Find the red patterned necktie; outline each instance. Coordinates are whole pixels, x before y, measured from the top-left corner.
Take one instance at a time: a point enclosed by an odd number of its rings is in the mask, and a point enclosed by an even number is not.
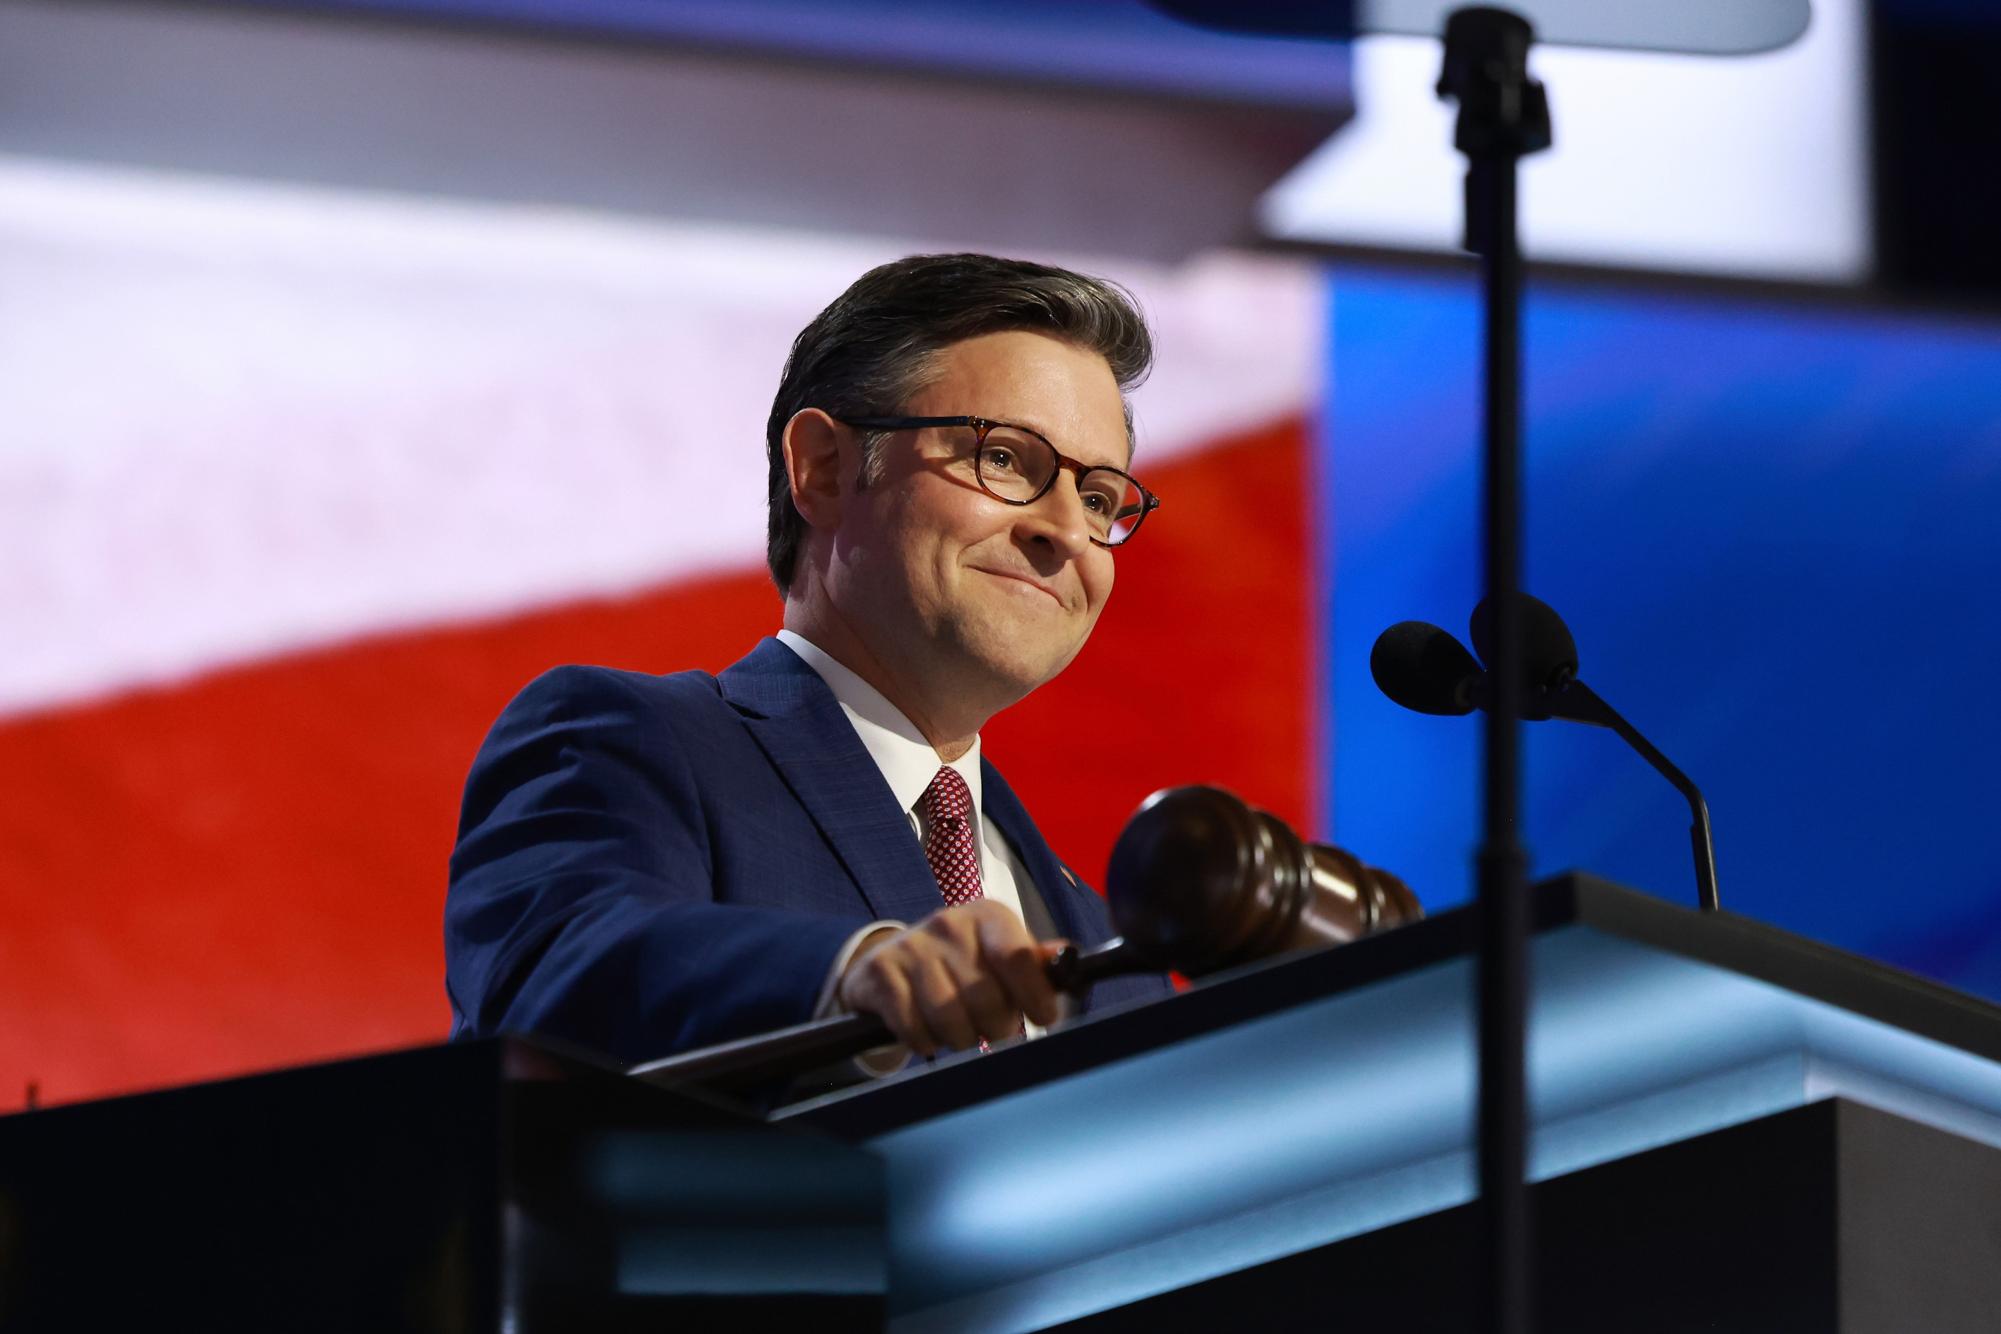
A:
[[[967,783],[955,769],[942,766],[919,800],[927,832],[923,849],[947,906],[956,906],[982,899],[979,854],[969,817],[973,805]]]

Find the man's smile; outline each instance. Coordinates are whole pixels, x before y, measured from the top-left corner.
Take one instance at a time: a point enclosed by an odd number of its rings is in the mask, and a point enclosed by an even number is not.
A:
[[[1067,606],[1063,599],[1052,587],[1029,574],[990,567],[975,566],[974,569],[1000,578],[1025,584],[1046,595],[1061,606]]]

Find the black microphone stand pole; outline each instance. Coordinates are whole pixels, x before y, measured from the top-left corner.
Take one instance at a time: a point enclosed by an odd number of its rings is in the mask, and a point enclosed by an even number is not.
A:
[[[1479,1185],[1483,1218],[1486,1325],[1495,1334],[1528,1334],[1531,1252],[1526,1174],[1527,1102],[1525,1059],[1528,986],[1526,855],[1516,831],[1520,803],[1521,619],[1518,598],[1521,562],[1520,342],[1522,265],[1517,233],[1519,160],[1551,143],[1545,90],[1526,71],[1534,30],[1524,18],[1500,9],[1475,7],[1456,11],[1448,18],[1438,93],[1459,105],[1455,145],[1468,159],[1465,193],[1465,248],[1481,256],[1485,304],[1485,556],[1488,605],[1494,609],[1493,706],[1486,712],[1483,838],[1477,860],[1479,919]]]

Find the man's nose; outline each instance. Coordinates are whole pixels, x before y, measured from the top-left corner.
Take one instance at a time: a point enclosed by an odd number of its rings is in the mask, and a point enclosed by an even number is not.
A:
[[[1095,530],[1091,526],[1087,510],[1074,478],[1062,471],[1047,493],[1021,509],[1017,529],[1033,540],[1047,543],[1055,553],[1067,559],[1074,559],[1090,551]]]

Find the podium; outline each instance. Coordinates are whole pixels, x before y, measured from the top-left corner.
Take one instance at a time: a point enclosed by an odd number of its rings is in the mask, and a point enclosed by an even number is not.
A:
[[[1472,916],[1464,909],[1377,937],[1211,979],[1171,1000],[1098,1015],[1035,1042],[962,1057],[757,1117],[709,1099],[655,1089],[522,1042],[465,1044],[0,1119],[0,1329],[103,1328],[101,1323],[20,1322],[19,1311],[61,1314],[126,1275],[141,1283],[155,1324],[184,1302],[206,1328],[534,1330],[741,1324],[765,1309],[821,1327],[918,1331],[1215,1327],[1465,1330],[1473,1321]],[[1729,914],[1698,914],[1580,875],[1535,890],[1530,1065],[1540,1331],[1969,1331],[1994,1329],[2001,1296],[2001,1009]],[[232,1282],[257,1291],[230,1305]]]
[[[127,1330],[485,1334],[766,1326],[801,1320],[817,1330],[879,1330],[884,1320],[883,1170],[875,1155],[819,1136],[768,1126],[738,1108],[645,1087],[589,1060],[511,1038],[435,1047],[0,1118],[0,1331],[103,1333]]]
[[[1051,1327],[1143,1303],[1156,1319],[1214,1283],[1262,1328],[1319,1327],[1377,1285],[1386,1299],[1357,1328],[1466,1329],[1474,1323],[1455,1276],[1475,1272],[1462,1207],[1474,1194],[1472,909],[1347,945],[1210,980],[1169,1002],[1108,1015],[1052,1038],[821,1100],[786,1115],[871,1147],[888,1164],[890,1308],[897,1331]],[[2001,1009],[1731,914],[1697,914],[1579,874],[1539,885],[1533,904],[1530,1072],[1533,1177],[1543,1201],[1598,1184],[1597,1236],[1544,1228],[1542,1290],[1550,1298],[1595,1281],[1624,1305],[1563,1324],[1546,1309],[1538,1330],[1969,1330],[1994,1328],[2001,1296]],[[1762,1263],[1798,1242],[1740,1227],[1754,1135],[1776,1136],[1821,1194],[1819,1220],[1835,1228],[1817,1272]],[[1918,1209],[1894,1194],[1856,1192],[1900,1134],[1935,1147]],[[1642,1187],[1663,1162],[1706,1175],[1714,1200],[1692,1199],[1672,1226],[1629,1226],[1652,1208]],[[1659,1293],[1716,1286],[1725,1236],[1751,1247],[1728,1271],[1779,1288],[1753,1308],[1740,1284],[1678,1318]],[[1893,1318],[1872,1325],[1842,1291],[1865,1275]],[[1607,1228],[1629,1234],[1620,1283],[1609,1265]],[[1313,1253],[1329,1282],[1291,1282],[1314,1264],[1278,1262]],[[1398,1285],[1385,1246],[1411,1276]],[[1369,1263],[1342,1264],[1344,1244]],[[1596,1242],[1587,1272],[1579,1241]]]

